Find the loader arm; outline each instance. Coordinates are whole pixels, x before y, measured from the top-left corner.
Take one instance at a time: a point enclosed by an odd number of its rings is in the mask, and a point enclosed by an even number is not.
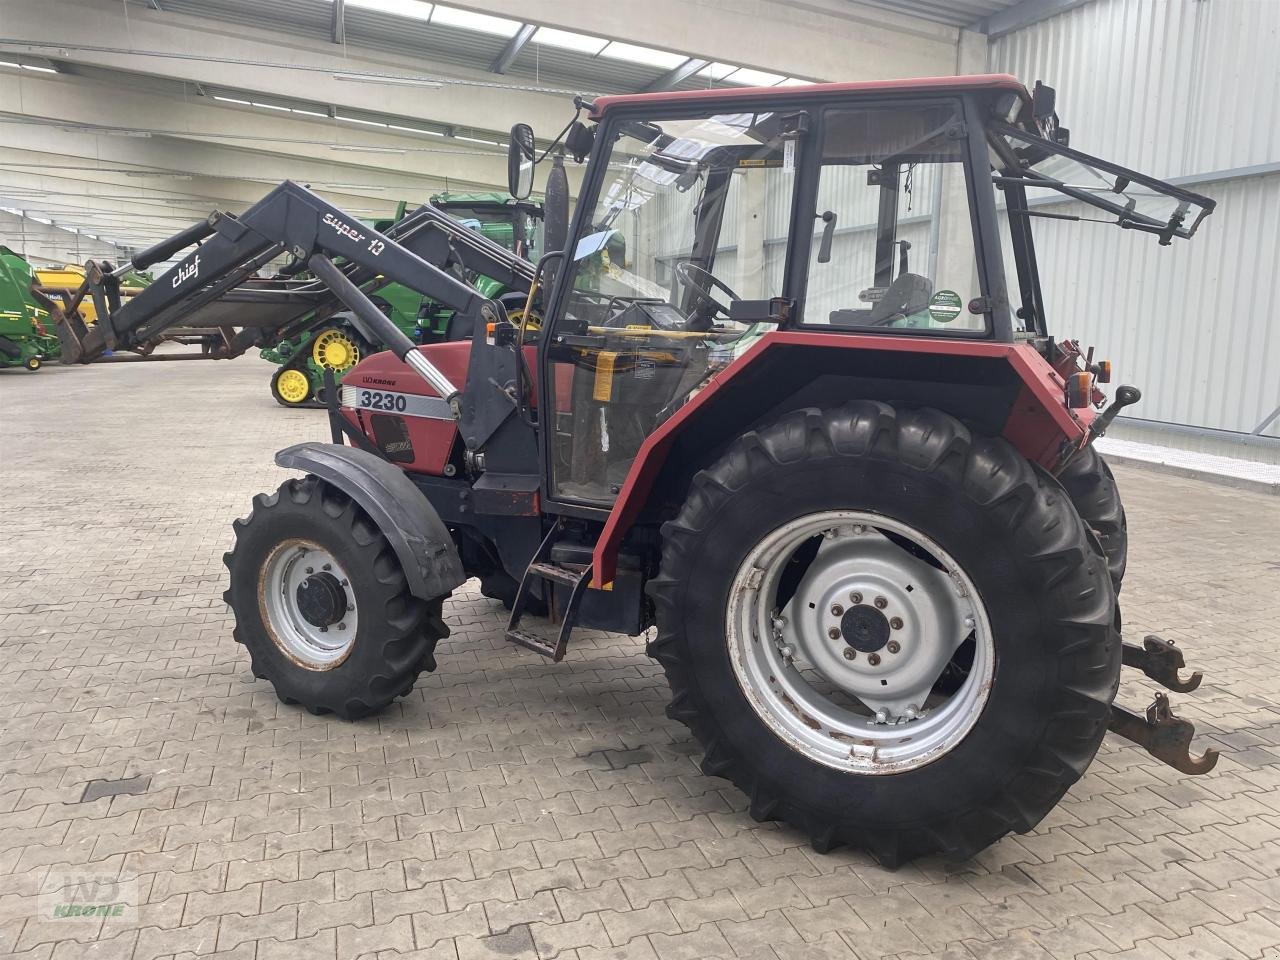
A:
[[[514,289],[527,291],[533,283],[533,267],[504,248],[466,228],[428,203],[382,233],[288,180],[239,216],[218,212],[144,252],[119,269],[89,261],[85,286],[67,305],[68,318],[83,295],[91,296],[98,310],[98,324],[77,330],[79,346],[70,359],[88,363],[109,350],[145,348],[154,339],[216,300],[242,298],[275,315],[247,326],[229,340],[221,356],[233,356],[262,341],[266,334],[306,320],[316,312],[326,315],[344,306],[365,319],[375,309],[366,292],[390,282],[400,283],[462,315],[478,316],[485,298],[445,269],[454,261],[505,283]],[[284,252],[306,263],[316,254],[344,261],[337,269],[349,283],[339,292],[331,281],[282,278],[264,282],[254,276],[256,271]],[[127,269],[142,269],[194,245],[194,249],[132,300],[121,303],[118,277]],[[379,330],[376,339],[396,347],[403,334]]]

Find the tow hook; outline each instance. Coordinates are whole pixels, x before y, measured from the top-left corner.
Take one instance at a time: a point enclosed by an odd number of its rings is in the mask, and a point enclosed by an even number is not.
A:
[[[1184,693],[1193,691],[1200,686],[1204,675],[1197,670],[1185,681],[1179,678],[1179,670],[1186,668],[1182,652],[1173,642],[1154,635],[1148,635],[1144,638],[1142,647],[1127,643],[1122,644],[1122,659],[1123,665],[1140,669],[1146,676],[1172,691]]]
[[[1208,749],[1199,757],[1191,755],[1190,746],[1196,732],[1193,723],[1173,715],[1167,693],[1157,692],[1144,717],[1112,703],[1109,725],[1110,731],[1143,747],[1154,757],[1188,775],[1206,774],[1215,767],[1219,757],[1218,750]],[[1154,635],[1147,635],[1141,647],[1128,643],[1122,643],[1122,662],[1124,666],[1140,669],[1146,676],[1165,687],[1178,692],[1190,692],[1200,686],[1204,675],[1197,671],[1184,680],[1178,674],[1186,666],[1183,655],[1173,642]]]
[[[1141,398],[1141,392],[1138,388],[1128,385],[1122,385],[1117,388],[1115,396],[1111,404],[1094,419],[1091,427],[1087,444],[1092,444],[1095,440],[1104,435],[1112,422],[1122,409],[1138,402]]]
[[[1194,724],[1172,714],[1167,694],[1157,692],[1151,705],[1147,708],[1145,717],[1112,704],[1109,730],[1143,747],[1153,756],[1187,775],[1205,775],[1214,768],[1219,758],[1219,751],[1210,748],[1198,757],[1190,755],[1189,748],[1195,734]]]

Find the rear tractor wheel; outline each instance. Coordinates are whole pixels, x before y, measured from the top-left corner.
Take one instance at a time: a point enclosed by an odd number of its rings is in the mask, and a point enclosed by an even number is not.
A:
[[[1116,593],[1120,591],[1127,561],[1127,520],[1113,473],[1101,455],[1091,446],[1077,452],[1058,475],[1058,480],[1066,490],[1082,520],[1096,534],[1106,559],[1108,568]]]
[[[223,557],[230,574],[230,587],[223,595],[236,616],[235,639],[249,650],[254,676],[271,682],[283,703],[304,705],[309,711],[353,720],[376,712],[409,690],[422,670],[435,670],[434,650],[438,641],[449,634],[441,616],[443,597],[427,604],[411,595],[394,549],[366,513],[346,495],[313,476],[287,481],[273,495],[256,497],[249,517],[235,522],[236,547]]]
[[[935,411],[903,411],[864,401],[835,411],[801,410],[736,440],[716,464],[696,476],[681,512],[665,529],[660,575],[651,584],[659,630],[649,650],[664,667],[673,695],[667,714],[687,724],[705,749],[704,772],[730,779],[749,796],[753,817],[785,820],[808,834],[819,852],[841,844],[862,845],[887,866],[935,851],[962,860],[1007,834],[1031,829],[1085,771],[1102,741],[1119,677],[1121,644],[1112,627],[1115,599],[1105,564],[1063,490],[1001,440],[972,436],[958,421]]]

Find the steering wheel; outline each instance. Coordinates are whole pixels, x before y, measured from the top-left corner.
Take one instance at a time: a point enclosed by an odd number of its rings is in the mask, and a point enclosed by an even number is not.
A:
[[[727,318],[729,314],[729,308],[717,299],[712,293],[712,289],[720,289],[732,300],[741,300],[742,298],[726,284],[709,271],[689,261],[681,261],[676,266],[674,272],[677,278],[685,285],[697,293],[703,302],[712,305]],[[698,282],[690,274],[694,272],[706,280],[702,283]]]

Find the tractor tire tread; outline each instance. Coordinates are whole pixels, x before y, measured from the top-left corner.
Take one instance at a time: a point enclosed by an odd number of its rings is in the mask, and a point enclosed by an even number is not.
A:
[[[302,703],[312,715],[335,715],[344,720],[356,720],[378,712],[413,685],[422,669],[434,668],[434,652],[438,640],[449,634],[442,618],[443,597],[428,604],[411,594],[392,546],[355,501],[331,485],[311,475],[287,481],[274,493],[254,496],[252,513],[233,524],[237,545],[223,556],[233,581],[223,597],[231,605],[236,593],[237,554],[245,538],[283,507],[311,512],[356,548],[362,556],[363,565],[384,590],[379,613],[384,628],[374,640],[356,640],[381,644],[374,666],[365,676],[354,677],[347,690],[308,700],[290,686],[290,671],[274,671],[265,646],[273,643],[268,636],[255,637],[238,621],[232,636],[249,650],[253,675],[271,681],[280,700],[288,705]]]
[[[1048,474],[1042,474],[1003,439],[975,436],[956,419],[933,409],[899,410],[880,402],[858,401],[835,410],[797,410],[732,442],[717,462],[693,477],[685,504],[674,519],[664,524],[660,571],[647,585],[656,610],[657,631],[646,650],[664,669],[672,694],[666,714],[687,726],[704,749],[703,772],[731,780],[750,799],[749,812],[758,819],[780,819],[803,831],[819,853],[841,845],[860,846],[889,869],[921,855],[937,853],[955,861],[970,857],[1010,831],[1024,833],[1038,823],[1089,766],[1105,734],[1119,675],[1120,640],[1112,628],[1114,599],[1102,563],[1068,497]],[[1037,569],[1059,615],[1058,682],[1052,701],[1042,705],[1049,718],[1035,755],[1006,782],[995,786],[985,803],[938,820],[889,829],[823,817],[739,754],[722,734],[698,676],[689,665],[690,638],[685,631],[683,589],[695,566],[694,547],[715,530],[717,509],[762,470],[808,458],[867,457],[898,462],[918,471],[949,476],[976,505],[992,507],[1016,532],[1014,541],[1025,562]]]

